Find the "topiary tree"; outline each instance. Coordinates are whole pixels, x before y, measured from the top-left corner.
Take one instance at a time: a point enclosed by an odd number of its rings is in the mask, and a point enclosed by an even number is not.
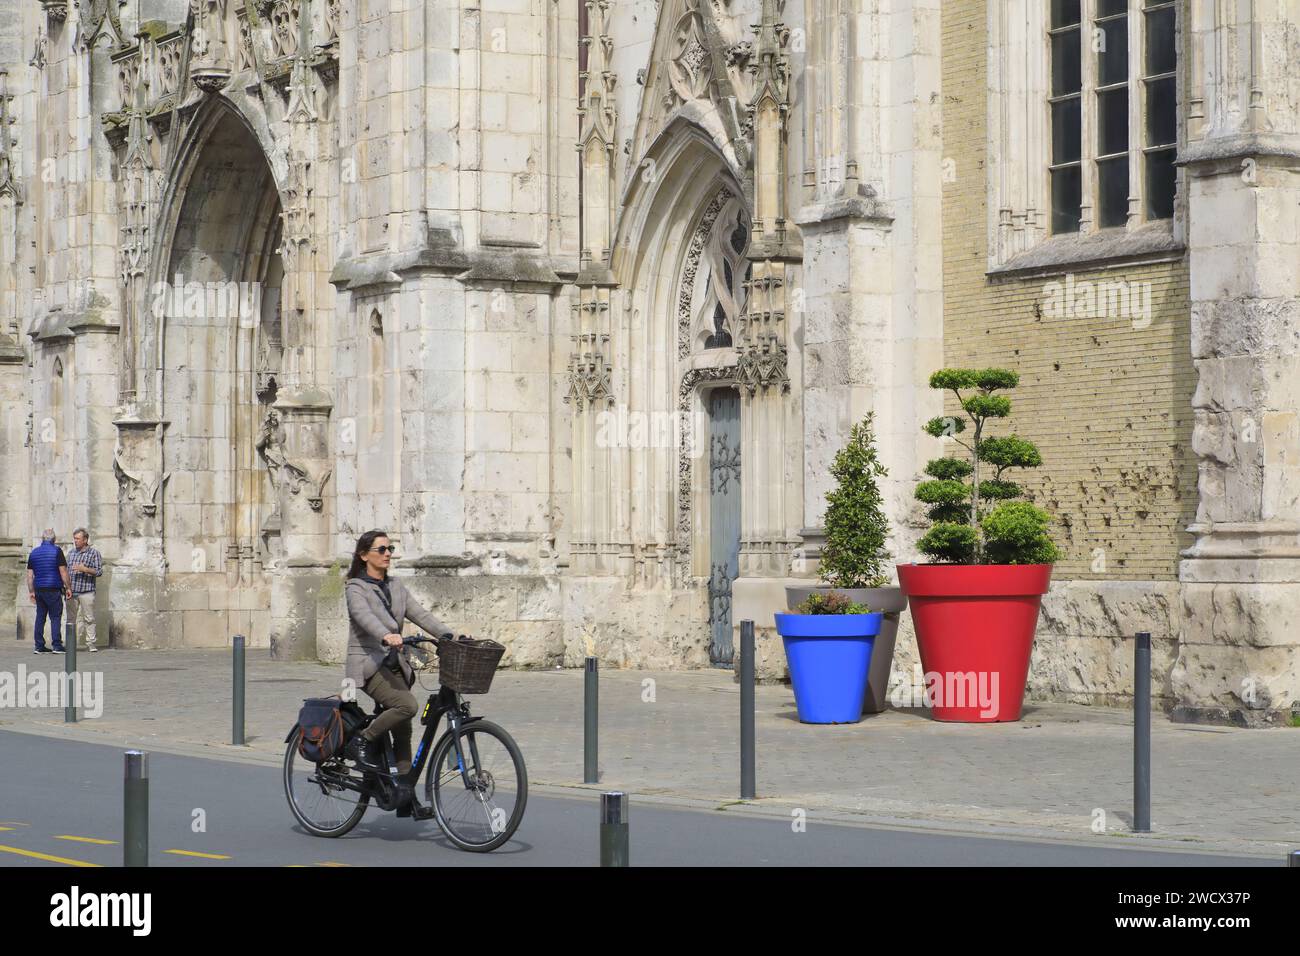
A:
[[[1005,437],[985,437],[988,421],[1007,417],[1012,407],[1009,398],[993,393],[1018,386],[1018,373],[1002,369],[943,369],[930,376],[930,387],[952,391],[974,428],[970,443],[955,436],[967,432],[966,420],[955,417],[936,417],[922,428],[934,437],[951,437],[969,452],[969,458],[939,458],[928,463],[924,471],[931,479],[918,483],[914,497],[929,506],[927,515],[934,524],[918,543],[918,550],[939,562],[985,564],[1020,564],[1053,563],[1060,555],[1047,533],[1050,515],[1026,501],[1014,501],[1024,495],[1021,486],[1002,477],[1008,469],[1040,467],[1043,461],[1037,447],[1013,434]],[[974,394],[963,395],[962,390],[975,390]]]
[[[826,540],[820,563],[820,576],[830,586],[840,588],[871,588],[884,586],[889,580],[882,566],[891,557],[885,546],[889,528],[876,479],[887,476],[887,470],[878,460],[873,426],[874,414],[868,414],[864,420],[852,427],[848,443],[836,455],[830,471],[837,484],[826,496],[827,506],[825,517]]]

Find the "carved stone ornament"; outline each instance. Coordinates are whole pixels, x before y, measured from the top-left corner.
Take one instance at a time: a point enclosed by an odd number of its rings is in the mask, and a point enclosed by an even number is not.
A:
[[[144,471],[134,475],[123,467],[119,455],[115,454],[113,459],[114,473],[119,483],[123,499],[134,504],[138,513],[141,518],[152,518],[156,516],[159,504],[158,493],[171,477],[169,472],[160,475],[155,471]]]
[[[573,337],[579,350],[571,353],[568,371],[569,391],[565,398],[566,402],[572,401],[579,409],[593,405],[599,401],[612,402],[612,368],[605,360],[601,349],[608,341],[608,336],[591,333]]]
[[[66,20],[68,9],[67,0],[41,0],[41,5],[45,12],[49,20],[62,23]]]
[[[307,495],[307,501],[312,511],[317,512],[321,512],[323,507],[323,490],[325,486],[332,474],[332,469],[326,469],[318,481],[311,484],[311,493]],[[293,493],[297,493],[301,486],[292,489]]]
[[[298,495],[305,486],[310,490],[306,497],[309,505],[313,511],[320,512],[323,506],[323,489],[332,474],[332,469],[328,469],[317,479],[312,477],[307,468],[289,461],[285,449],[286,432],[278,413],[273,409],[268,413],[255,444],[256,449],[266,464],[273,489],[279,491],[281,484],[292,494]]]
[[[690,101],[706,96],[712,76],[712,57],[699,8],[699,0],[687,0],[685,11],[675,26],[669,70],[669,77],[672,90],[681,101]]]
[[[685,255],[682,274],[679,281],[677,314],[678,324],[678,356],[683,359],[690,354],[692,345],[692,327],[694,323],[693,302],[695,278],[706,243],[713,231],[714,223],[725,204],[734,194],[730,189],[724,186],[707,205],[698,223]]]
[[[311,202],[312,184],[312,162],[299,151],[291,151],[287,160],[287,178],[283,193],[282,220],[283,224],[282,253],[290,263],[297,263],[301,254],[313,253],[314,215]]]
[[[20,180],[15,170],[14,153],[14,139],[9,130],[15,119],[11,110],[12,97],[8,91],[6,71],[0,70],[0,196],[8,196],[17,205],[22,205],[24,194]]]
[[[761,344],[755,344],[741,350],[736,375],[738,384],[746,388],[751,395],[763,388],[778,387],[785,391],[789,388],[787,349],[775,334],[764,338]]]
[[[46,62],[47,36],[43,31],[36,36],[33,54],[28,64],[41,72],[45,68]]]
[[[285,451],[286,431],[276,410],[271,410],[264,421],[255,444],[256,449],[266,465],[273,489],[278,491],[283,480],[293,483],[295,493],[307,479],[306,472],[289,462]]]
[[[219,92],[228,85],[231,74],[229,70],[221,67],[202,67],[191,70],[191,77],[196,87],[206,94],[213,95]]]

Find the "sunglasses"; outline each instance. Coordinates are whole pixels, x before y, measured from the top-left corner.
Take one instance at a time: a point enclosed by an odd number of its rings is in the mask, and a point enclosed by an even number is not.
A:
[[[390,546],[380,546],[370,549],[376,553],[382,555],[386,553],[395,556],[397,552],[396,546]]]

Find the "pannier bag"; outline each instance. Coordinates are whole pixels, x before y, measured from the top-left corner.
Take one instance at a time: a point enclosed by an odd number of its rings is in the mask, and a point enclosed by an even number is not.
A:
[[[298,718],[299,729],[298,752],[308,762],[319,763],[329,759],[342,751],[345,743],[345,726],[340,709],[343,702],[338,696],[323,698],[305,699]]]
[[[355,701],[343,701],[339,708],[344,727],[345,742],[351,739],[353,735],[368,725],[373,718]]]

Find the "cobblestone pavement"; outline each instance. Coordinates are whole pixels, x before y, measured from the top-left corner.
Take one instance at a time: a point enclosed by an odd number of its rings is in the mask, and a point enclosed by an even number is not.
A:
[[[788,686],[759,686],[756,693],[758,800],[736,811],[789,814],[797,807],[824,818],[932,829],[1014,831],[1085,841],[1126,841],[1271,855],[1300,843],[1300,729],[1249,730],[1176,724],[1157,716],[1153,722],[1153,835],[1132,836],[1132,718],[1128,711],[1072,705],[1029,704],[1020,723],[971,725],[935,723],[920,710],[892,710],[854,725],[818,726],[799,724]],[[343,666],[269,661],[264,650],[250,650],[247,673],[247,747],[230,747],[230,651],[107,651],[78,657],[82,672],[103,672],[103,716],[66,726],[62,709],[0,708],[0,729],[269,763],[278,762],[302,698],[339,692]],[[600,678],[600,790],[623,789],[652,801],[724,805],[736,803],[739,790],[739,688],[728,671],[656,672],[604,670]],[[522,747],[534,785],[582,788],[582,672],[566,671],[498,673],[490,696],[471,698],[473,708],[509,729]],[[33,656],[27,644],[0,648],[0,673],[62,670],[62,656]],[[1106,834],[1093,830],[1104,819]]]

